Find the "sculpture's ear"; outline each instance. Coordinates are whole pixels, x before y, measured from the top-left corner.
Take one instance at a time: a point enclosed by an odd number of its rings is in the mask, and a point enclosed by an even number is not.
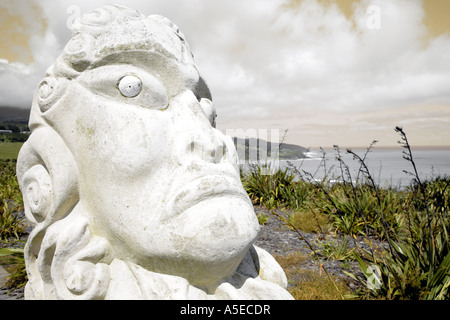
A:
[[[41,248],[48,227],[68,215],[79,200],[78,181],[78,174],[75,161],[70,151],[60,136],[51,128],[44,126],[39,126],[34,128],[33,132],[20,150],[17,162],[16,172],[23,199],[26,218],[36,226],[29,237],[24,251],[27,267],[28,281],[25,292],[28,297],[35,297],[36,292],[44,291],[45,284],[50,277],[50,267],[42,271],[36,259],[52,261],[52,249]]]
[[[53,129],[46,127],[36,128],[20,150],[17,162],[17,176],[21,192],[22,192],[26,216],[31,223],[38,224],[45,221],[47,226],[58,220],[62,219],[78,201],[79,197],[78,186],[78,176],[76,163],[70,151],[62,139]]]

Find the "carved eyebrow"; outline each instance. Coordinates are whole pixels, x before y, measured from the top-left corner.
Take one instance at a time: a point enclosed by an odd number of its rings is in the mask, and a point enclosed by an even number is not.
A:
[[[126,64],[114,64],[96,68],[85,72],[78,79],[81,85],[90,91],[106,98],[112,98],[126,103],[135,105],[146,108],[163,110],[167,108],[169,100],[166,87],[159,77],[144,69]],[[127,88],[126,84],[122,82],[122,91],[120,87],[122,80],[131,80],[136,79],[140,80],[131,86],[134,88]]]

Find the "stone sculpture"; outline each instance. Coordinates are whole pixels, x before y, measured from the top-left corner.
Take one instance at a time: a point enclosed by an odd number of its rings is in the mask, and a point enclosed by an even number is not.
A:
[[[184,36],[173,22],[161,16],[146,16],[125,6],[106,6],[82,16],[73,26],[73,37],[50,68],[36,90],[30,116],[31,135],[20,151],[17,166],[17,175],[23,195],[27,219],[35,225],[24,250],[29,280],[25,290],[25,299],[293,299],[285,289],[287,283],[285,273],[270,254],[252,245],[260,229],[252,205],[240,182],[235,149],[231,139],[215,129],[215,112],[208,87],[199,74]]]

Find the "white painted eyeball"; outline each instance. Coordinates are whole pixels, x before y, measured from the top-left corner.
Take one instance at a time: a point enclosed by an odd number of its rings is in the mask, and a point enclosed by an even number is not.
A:
[[[134,76],[124,76],[120,81],[118,85],[118,87],[122,95],[126,97],[131,98],[135,97],[141,92],[142,86],[142,82],[138,77]]]

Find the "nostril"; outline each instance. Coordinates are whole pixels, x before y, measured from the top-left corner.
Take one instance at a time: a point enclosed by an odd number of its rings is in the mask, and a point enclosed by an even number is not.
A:
[[[176,162],[180,164],[189,164],[195,161],[201,161],[211,163],[219,163],[225,160],[228,152],[226,144],[222,139],[218,138],[211,140],[208,137],[196,135],[192,135],[176,142],[176,146],[174,149]]]
[[[213,163],[220,163],[224,157],[226,153],[226,146],[223,144],[207,144],[196,141],[191,143],[191,151],[194,156],[198,159],[206,162]]]

